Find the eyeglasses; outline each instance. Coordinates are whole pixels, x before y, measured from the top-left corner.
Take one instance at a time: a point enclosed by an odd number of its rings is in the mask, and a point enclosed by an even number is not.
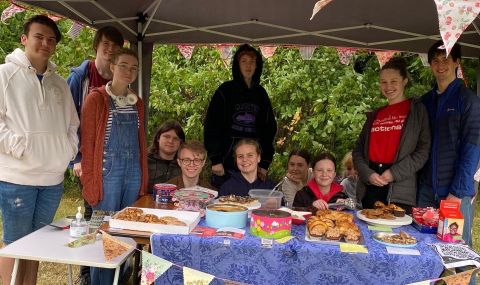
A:
[[[124,72],[128,71],[135,74],[138,73],[138,67],[132,66],[131,68],[129,65],[125,64],[115,64],[113,65],[117,65],[122,72]]]
[[[191,165],[192,161],[194,166],[198,166],[205,160],[203,159],[195,158],[195,159],[183,158],[185,159],[179,159],[184,166],[185,166]]]

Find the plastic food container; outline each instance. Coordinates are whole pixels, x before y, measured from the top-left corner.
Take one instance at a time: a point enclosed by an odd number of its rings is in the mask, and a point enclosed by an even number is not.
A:
[[[248,208],[242,206],[229,204],[211,204],[206,207],[206,223],[209,227],[218,228],[227,227],[242,228],[246,228]]]
[[[173,195],[177,188],[177,186],[173,184],[165,184],[161,183],[163,184],[155,184],[153,188],[153,197],[157,204],[158,203],[168,203],[172,201],[172,199]]]
[[[253,198],[258,200],[261,204],[261,209],[279,209],[281,206],[281,202],[283,197],[283,193],[279,191],[275,191],[271,194],[272,189],[253,189],[249,191],[249,196]]]

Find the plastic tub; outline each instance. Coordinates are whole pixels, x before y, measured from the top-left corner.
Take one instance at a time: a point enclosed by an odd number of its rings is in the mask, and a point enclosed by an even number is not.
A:
[[[281,206],[281,202],[283,197],[283,193],[279,191],[275,191],[271,193],[272,189],[253,189],[249,191],[249,196],[253,198],[258,200],[261,204],[261,209],[279,209]]]

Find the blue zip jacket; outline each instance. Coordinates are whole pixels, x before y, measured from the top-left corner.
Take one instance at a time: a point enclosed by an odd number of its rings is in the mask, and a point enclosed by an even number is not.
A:
[[[423,170],[422,182],[432,188],[439,198],[444,198],[450,194],[459,198],[475,196],[476,192],[473,178],[478,166],[480,155],[480,98],[465,86],[462,80],[457,79],[452,82],[442,94],[437,94],[437,85],[421,99],[428,112],[430,124],[432,143],[432,148],[430,156]]]
[[[80,115],[83,102],[85,95],[84,93],[88,92],[88,68],[90,60],[84,60],[80,66],[71,69],[71,73],[67,79],[67,82],[70,88],[72,95],[75,107],[79,118],[81,117]],[[80,150],[75,159],[70,163],[69,167],[73,167],[73,164],[80,162],[81,158]],[[80,141],[80,127],[79,129],[78,136]]]

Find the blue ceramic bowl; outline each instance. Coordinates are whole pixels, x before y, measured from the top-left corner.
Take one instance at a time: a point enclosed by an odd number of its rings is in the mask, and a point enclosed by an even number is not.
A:
[[[206,207],[206,222],[207,226],[215,228],[229,227],[240,228],[246,228],[248,209],[242,206],[229,204],[211,204]]]

